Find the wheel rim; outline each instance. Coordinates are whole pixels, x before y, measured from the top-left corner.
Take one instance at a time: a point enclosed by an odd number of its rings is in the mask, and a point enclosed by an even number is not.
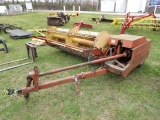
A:
[[[8,34],[9,30],[12,30],[10,28],[6,28],[5,30]]]

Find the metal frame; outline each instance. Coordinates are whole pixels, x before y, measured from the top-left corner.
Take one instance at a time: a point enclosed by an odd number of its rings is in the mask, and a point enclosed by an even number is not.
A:
[[[26,47],[27,53],[28,58],[24,58],[15,60],[0,64],[0,66],[3,66],[4,65],[13,63],[26,60],[32,58],[32,60],[33,61],[29,62],[24,63],[9,67],[2,69],[0,69],[0,72],[13,69],[19,67],[24,66],[30,64],[34,62],[36,57],[38,57],[36,49],[36,46],[29,43],[26,43]]]
[[[130,12],[128,13],[127,14],[125,17],[124,21],[122,25],[122,28],[120,34],[124,34],[125,30],[131,26],[131,24],[132,24],[138,23],[142,21],[143,18],[144,20],[152,17],[155,18],[157,17],[153,14],[153,13],[148,15],[134,16],[130,16]],[[136,23],[134,23],[134,22],[135,22]]]
[[[93,77],[109,73],[110,71],[107,70],[104,66],[99,69],[92,71],[87,72],[83,72],[74,76],[71,76],[63,78],[56,80],[51,81],[43,84],[39,84],[39,78],[46,75],[49,75],[72,69],[84,66],[93,64],[104,63],[106,61],[123,57],[127,56],[126,55],[126,53],[124,53],[117,55],[108,57],[106,58],[98,59],[96,60],[83,63],[70,66],[54,70],[42,73],[40,73],[38,67],[34,67],[34,71],[33,72],[29,72],[29,74],[27,78],[27,81],[26,88],[21,89],[17,91],[18,96],[19,95],[23,95],[24,93],[24,97],[27,98],[29,97],[29,92],[32,92],[44,89],[55,86],[72,82],[75,82],[76,84],[76,88],[80,88],[78,86],[78,81],[82,79]],[[33,82],[33,86],[31,86],[32,80]],[[78,89],[77,91],[79,91]]]
[[[0,40],[0,44],[3,44],[3,48],[0,48],[0,52],[3,52],[8,53],[8,48],[6,44],[3,40]]]
[[[111,72],[122,75],[123,77],[127,77],[128,74],[135,68],[139,65],[141,65],[148,57],[150,49],[151,43],[151,41],[142,36],[126,35],[123,34],[119,35],[111,35],[109,39],[109,41],[107,41],[106,45],[110,46],[105,54],[95,60],[82,63],[66,67],[53,70],[46,72],[39,72],[39,70],[37,66],[34,67],[34,71],[30,72],[27,78],[27,80],[26,87],[17,90],[7,89],[6,92],[9,95],[16,93],[16,95],[24,95],[25,98],[29,98],[29,93],[32,92],[36,92],[40,90],[68,83],[73,82],[75,83],[76,89],[76,93],[79,93],[79,83],[78,85],[79,80],[83,79],[97,76],[105,74],[107,74]],[[82,72],[78,74],[71,76],[58,79],[54,80],[51,80],[48,82],[40,84],[39,81],[40,77],[57,73],[84,66],[90,65],[92,64],[101,64],[99,68],[92,71],[86,72]],[[33,83],[33,86],[30,85]],[[42,39],[46,40],[45,38]],[[73,50],[76,51],[76,49]]]
[[[160,23],[159,25],[160,20],[158,17],[157,19],[154,13],[146,15],[132,16],[131,17],[130,12],[126,14],[125,17],[126,18],[115,18],[113,22],[112,23],[112,24],[117,26],[121,26],[121,30],[120,34],[124,34],[125,30],[128,28],[135,28],[133,27],[140,28],[153,28],[153,30],[158,30],[159,27],[160,29]]]

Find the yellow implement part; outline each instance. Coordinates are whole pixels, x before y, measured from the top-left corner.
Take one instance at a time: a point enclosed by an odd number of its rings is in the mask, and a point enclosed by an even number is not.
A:
[[[33,32],[37,32],[41,35],[44,36],[46,35],[41,32],[46,32],[48,30],[46,29],[30,29],[32,30],[26,30],[28,31]]]
[[[47,43],[45,41],[40,39],[34,38],[32,38],[32,40],[35,45],[40,45],[38,46],[42,45],[45,45]]]
[[[104,51],[108,49],[108,48],[107,44],[110,36],[108,33],[109,32],[103,31],[99,33],[96,38],[94,42],[94,46],[100,49],[102,49],[102,51]]]
[[[114,21],[110,24],[114,25],[118,25],[119,23],[117,19],[116,20],[112,20]]]
[[[65,45],[75,47],[79,49],[81,48],[79,47],[95,47],[102,50],[103,51],[107,50],[108,49],[107,44],[109,39],[109,35],[108,32],[103,32],[97,33],[99,32],[94,32],[79,30],[79,29],[75,27],[71,29],[67,29],[59,28],[51,30],[52,29],[48,29],[46,33],[47,43],[53,43],[54,41],[54,44],[62,44],[59,46],[67,47],[62,45]]]
[[[144,22],[149,20],[149,19],[153,17],[154,16],[148,16],[150,17],[143,18],[139,20],[134,22],[133,20],[132,24],[136,24],[140,23],[144,21]]]
[[[31,29],[26,31],[35,32],[37,31],[42,32],[46,32],[48,30],[44,28],[45,29]]]

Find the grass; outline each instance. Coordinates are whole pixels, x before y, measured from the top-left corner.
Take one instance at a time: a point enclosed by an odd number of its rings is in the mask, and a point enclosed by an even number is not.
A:
[[[77,96],[75,93],[75,87],[74,83],[58,86],[30,94],[30,100],[26,101],[23,97],[10,97],[3,94],[3,90],[6,88],[20,88],[25,87],[27,75],[29,71],[32,71],[34,66],[38,66],[41,72],[47,71],[87,61],[87,60],[80,58],[51,47],[46,46],[37,48],[38,56],[39,56],[34,63],[29,65],[6,71],[0,73],[0,120],[6,120],[10,119],[15,120],[29,120],[40,119],[49,120],[47,119],[56,120],[61,120],[65,119],[70,120],[119,120],[160,120],[160,92],[157,87],[160,86],[160,46],[159,31],[155,31],[135,28],[136,29],[127,29],[126,34],[145,36],[147,38],[152,40],[152,44],[149,57],[141,67],[135,69],[125,78],[119,75],[112,73],[84,80],[80,82],[81,95]],[[1,22],[5,24],[7,23],[14,24],[18,26],[22,26],[23,29],[47,28],[46,16],[49,14],[45,12],[35,12],[33,13],[29,13],[13,16],[1,16]],[[0,35],[6,39],[6,42],[10,53],[0,54],[0,63],[26,57],[25,43],[31,41],[31,38],[19,40],[13,40],[6,34],[0,31]],[[107,31],[111,34],[119,34],[121,28],[117,28],[108,23],[95,24],[91,19],[93,17],[100,17],[100,15],[82,14],[77,17],[71,17],[71,20],[64,26],[61,28],[72,28],[74,22],[79,22],[83,20],[86,23],[93,25],[93,29],[83,29],[85,30],[101,32],[99,31]],[[43,77],[40,82],[44,82],[47,79],[53,80],[54,79],[75,74],[84,71],[90,70],[94,66],[89,66],[89,70],[84,67],[68,71],[61,74],[57,74]],[[118,16],[105,15],[109,18],[113,18]]]

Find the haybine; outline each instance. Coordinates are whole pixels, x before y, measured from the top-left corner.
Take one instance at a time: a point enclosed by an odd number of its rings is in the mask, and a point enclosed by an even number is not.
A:
[[[79,84],[78,84],[80,80],[97,76],[107,74],[111,72],[122,75],[123,77],[127,77],[128,74],[135,68],[143,63],[147,58],[149,54],[151,43],[151,41],[142,36],[126,35],[127,34],[115,35],[110,35],[105,31],[98,33],[99,32],[94,32],[82,31],[75,28],[69,29],[51,28],[46,31],[46,37],[35,37],[38,39],[44,40],[49,46],[58,48],[58,49],[66,51],[84,57],[88,58],[93,61],[86,62],[66,67],[53,70],[46,72],[39,72],[38,66],[35,66],[33,71],[28,74],[26,87],[19,89],[6,89],[6,94],[10,95],[14,94],[19,95],[24,95],[25,99],[29,98],[30,92],[36,92],[40,90],[72,82],[75,82],[77,93],[79,93]],[[46,75],[49,75],[65,71],[76,68],[92,64],[98,64],[100,68],[85,72],[83,71],[75,75],[62,78],[44,83],[39,84],[39,78]]]

